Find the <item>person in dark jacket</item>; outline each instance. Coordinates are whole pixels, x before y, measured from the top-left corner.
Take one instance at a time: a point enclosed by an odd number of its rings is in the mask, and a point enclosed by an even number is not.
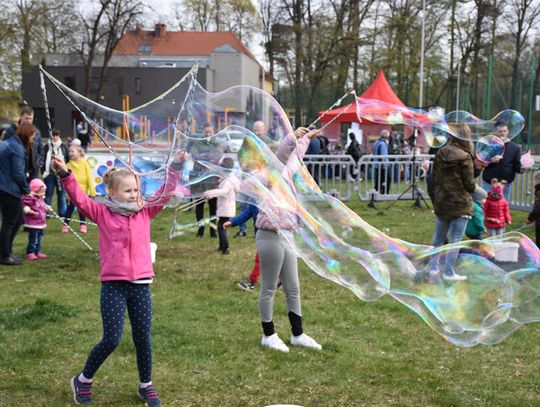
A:
[[[540,172],[536,172],[534,179],[534,187],[535,191],[533,207],[527,218],[527,223],[535,223],[535,240],[537,247],[540,247],[540,220],[539,222],[540,216]]]
[[[375,189],[382,195],[389,193],[392,179],[389,169],[388,157],[379,159],[375,168]],[[381,133],[379,139],[375,143],[373,149],[373,155],[376,156],[386,157],[389,153],[388,147],[389,139],[389,131],[385,129]]]
[[[57,199],[57,208],[59,216],[64,216],[67,208],[66,197],[66,193],[62,186],[56,171],[52,165],[55,156],[62,158],[64,162],[69,163],[69,158],[68,147],[63,143],[59,129],[52,129],[51,136],[44,150],[45,158],[43,169],[43,175],[46,186],[46,191],[45,202],[48,206],[52,204],[53,195],[56,189]]]
[[[27,162],[26,166],[28,174],[28,181],[39,177],[41,168],[42,168],[44,157],[44,148],[42,141],[41,133],[36,128],[36,134],[32,146],[27,156]],[[20,112],[20,118],[18,122],[13,124],[5,130],[3,138],[6,140],[17,134],[17,130],[19,126],[25,123],[28,124],[33,124],[34,114],[32,107],[28,106],[23,106]]]
[[[206,161],[218,166],[224,153],[224,149],[214,136],[214,129],[212,125],[208,123],[203,126],[202,138],[193,142],[189,148],[189,152],[195,163],[190,177],[194,180],[208,175],[208,168],[196,161]],[[199,197],[207,190],[218,187],[219,181],[218,177],[208,177],[192,185],[191,190],[192,196]],[[213,198],[206,201],[202,200],[198,202],[195,208],[197,222],[200,222],[204,217],[204,203],[208,203],[210,217],[216,216],[217,206],[217,198]],[[197,237],[203,237],[205,228],[204,226],[200,226],[197,233]],[[214,238],[217,236],[216,229],[212,227],[210,229],[210,236]],[[216,220],[211,222],[216,228]]]
[[[440,149],[436,154],[433,165],[433,203],[436,220],[435,230],[432,240],[432,245],[436,247],[441,246],[447,241],[451,243],[459,242],[462,238],[469,220],[473,214],[473,206],[472,195],[476,188],[474,177],[473,146],[471,142],[454,137],[451,137],[447,145]],[[450,281],[466,280],[466,276],[455,273],[454,266],[460,250],[454,250],[445,253],[442,274],[443,279]],[[438,269],[438,257],[432,267]]]
[[[495,178],[501,181],[506,181],[506,185],[504,189],[504,196],[507,201],[509,200],[511,189],[511,185],[515,178],[516,174],[524,172],[521,167],[521,156],[520,147],[514,142],[508,139],[509,132],[508,125],[502,122],[497,122],[495,126],[495,134],[505,142],[504,148],[504,152],[500,160],[487,166],[483,172],[482,177],[482,186],[488,193],[491,189],[491,180]]]
[[[12,248],[14,239],[20,227],[23,223],[23,210],[21,200],[22,195],[29,193],[29,185],[27,181],[27,157],[31,149],[36,136],[37,130],[32,124],[27,123],[23,123],[17,127],[17,133],[0,144],[0,205],[2,209],[2,225],[0,229],[0,264],[9,265],[18,265],[22,263],[21,259],[13,255]]]

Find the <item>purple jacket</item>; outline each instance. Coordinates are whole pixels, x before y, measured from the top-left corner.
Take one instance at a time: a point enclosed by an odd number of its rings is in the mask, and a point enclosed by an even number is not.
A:
[[[263,230],[277,231],[280,230],[294,230],[297,225],[297,217],[296,213],[277,206],[273,199],[276,199],[270,196],[258,203],[260,211],[256,223],[256,227]],[[282,176],[292,184],[292,177],[301,167],[301,162],[310,143],[310,139],[304,136],[294,143],[289,134],[283,141],[276,155],[282,162],[286,162],[286,166],[283,170]]]
[[[24,215],[24,227],[34,229],[43,229],[47,226],[46,223],[46,210],[47,206],[43,198],[32,193],[29,195],[24,195],[22,198],[22,203]],[[29,210],[36,212],[36,214],[29,214]]]

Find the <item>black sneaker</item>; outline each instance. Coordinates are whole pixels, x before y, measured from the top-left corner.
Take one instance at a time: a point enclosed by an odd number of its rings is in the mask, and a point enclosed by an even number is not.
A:
[[[12,266],[20,265],[22,264],[22,260],[15,258],[11,255],[8,256],[0,257],[0,264]]]
[[[74,376],[71,380],[71,388],[73,393],[73,397],[75,404],[80,405],[85,405],[92,404],[92,393],[91,391],[92,383],[83,383],[79,381],[78,376]]]
[[[152,385],[144,388],[139,388],[137,393],[140,399],[144,401],[145,402],[147,406],[154,407],[161,406],[161,402],[156,390],[154,386],[153,387]]]
[[[230,253],[229,249],[224,249],[223,251],[222,249],[222,254],[225,255],[229,255]]]
[[[245,291],[252,291],[255,289],[256,285],[248,278],[238,283],[237,286],[241,289]]]
[[[246,237],[247,233],[246,235],[246,232],[238,231],[238,232],[234,234],[233,238],[242,237]]]

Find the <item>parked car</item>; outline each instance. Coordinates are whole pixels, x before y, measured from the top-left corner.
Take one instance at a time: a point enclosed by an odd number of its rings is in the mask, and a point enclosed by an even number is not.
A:
[[[246,134],[238,130],[225,130],[220,132],[216,135],[216,139],[225,146],[226,150],[225,152],[236,153],[240,150],[243,140],[246,136]]]

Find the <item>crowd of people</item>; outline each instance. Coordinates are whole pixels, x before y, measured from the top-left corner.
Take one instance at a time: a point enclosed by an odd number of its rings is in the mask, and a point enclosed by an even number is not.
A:
[[[69,145],[64,142],[58,129],[52,129],[50,138],[44,143],[40,132],[34,125],[34,110],[29,106],[22,106],[18,119],[3,132],[0,145],[0,203],[2,210],[2,226],[0,230],[0,264],[14,266],[22,264],[23,260],[13,253],[13,241],[22,225],[29,232],[26,258],[31,261],[47,258],[46,254],[41,251],[46,221],[47,212],[55,213],[59,217],[69,219],[76,207],[67,203],[65,190],[62,186],[56,170],[53,165],[54,159],[58,157],[72,167],[77,179],[87,190],[89,195],[95,196],[94,180],[89,165],[84,157],[83,142],[79,139],[73,140]],[[57,208],[56,213],[51,206],[55,191],[57,198]],[[86,225],[81,223],[80,232],[87,233]],[[80,219],[84,222],[84,216],[79,212]],[[67,233],[67,223],[62,230]],[[84,142],[89,145],[89,139]]]
[[[62,232],[67,232],[70,219],[76,208],[81,222],[80,232],[86,233],[86,219],[96,222],[99,229],[102,337],[89,354],[82,370],[70,380],[76,404],[90,404],[92,400],[92,381],[99,368],[120,343],[126,310],[131,322],[139,375],[138,396],[149,405],[160,406],[161,402],[152,381],[152,351],[151,340],[152,306],[150,287],[154,277],[150,248],[150,223],[167,204],[167,195],[181,179],[202,179],[191,187],[196,200],[195,216],[199,225],[196,236],[204,238],[204,205],[208,205],[210,218],[216,219],[208,234],[219,241],[216,251],[224,255],[230,254],[228,230],[254,219],[256,254],[251,275],[237,284],[240,289],[253,291],[260,279],[259,307],[262,330],[261,346],[287,353],[290,347],[276,334],[273,314],[275,292],[281,286],[284,290],[291,330],[290,345],[322,350],[322,346],[303,331],[297,256],[279,232],[292,231],[299,226],[297,217],[265,199],[255,202],[247,184],[233,172],[235,161],[226,155],[214,136],[215,130],[211,124],[203,125],[201,138],[192,142],[175,156],[159,201],[151,206],[141,205],[138,178],[127,169],[110,169],[104,177],[108,193],[101,202],[92,199],[96,193],[90,168],[84,156],[90,142],[87,129],[82,122],[77,125],[78,138],[68,146],[57,129],[53,129],[49,140],[44,145],[39,131],[33,124],[33,110],[24,106],[18,121],[6,130],[0,148],[0,203],[2,210],[2,225],[0,231],[0,264],[14,266],[23,263],[13,252],[13,241],[22,224],[28,231],[27,260],[32,261],[48,258],[42,251],[47,212],[55,212],[51,206],[54,192],[57,196],[57,215],[66,219]],[[482,239],[487,231],[489,236],[501,235],[511,220],[507,199],[515,175],[522,172],[519,147],[508,139],[508,125],[497,122],[494,132],[505,141],[505,151],[500,159],[488,165],[476,158],[470,133],[464,124],[460,130],[463,138],[451,137],[446,145],[437,151],[431,170],[430,183],[436,223],[431,244],[435,247],[460,241],[465,234],[471,239]],[[300,161],[306,153],[318,154],[328,149],[327,140],[316,130],[301,127],[281,139],[275,156],[283,163],[282,178],[292,184],[292,178],[299,169]],[[269,157],[264,157],[251,138],[245,137],[237,160],[240,168],[271,191],[273,187],[268,178]],[[461,281],[468,278],[454,271],[459,251],[447,251],[444,256],[434,258],[428,275],[419,277],[431,279],[440,277],[449,282]],[[372,149],[375,156],[407,153],[407,144],[399,134],[384,130]],[[381,164],[374,173],[382,194],[390,189],[388,168]],[[528,221],[535,222],[540,216],[540,175],[536,174],[535,203]],[[356,161],[365,153],[353,134],[346,152]],[[263,140],[268,132],[263,121],[253,123],[253,133]],[[240,214],[235,213],[240,191],[246,192]],[[221,170],[220,177],[199,162],[211,163]],[[194,162],[192,169],[186,172],[188,158]],[[483,188],[477,185],[476,178],[482,174]],[[237,236],[246,236],[244,227]]]

